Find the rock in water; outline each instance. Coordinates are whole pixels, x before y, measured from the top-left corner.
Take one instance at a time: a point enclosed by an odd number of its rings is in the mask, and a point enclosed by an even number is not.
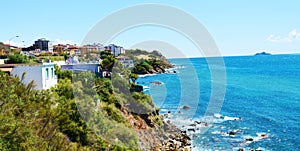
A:
[[[188,106],[183,106],[183,109],[188,110],[186,109],[190,109],[190,107]]]

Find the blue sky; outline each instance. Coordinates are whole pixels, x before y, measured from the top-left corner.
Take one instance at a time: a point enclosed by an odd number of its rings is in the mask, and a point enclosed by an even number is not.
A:
[[[44,37],[54,42],[81,44],[82,41],[91,28],[102,19],[110,14],[119,10],[130,6],[148,3],[154,3],[173,6],[191,15],[201,22],[213,37],[219,48],[222,55],[251,55],[256,52],[261,51],[267,51],[275,54],[288,53],[300,53],[300,22],[299,18],[300,10],[300,1],[295,0],[277,1],[266,0],[262,1],[256,0],[237,0],[219,1],[215,0],[205,1],[191,1],[189,2],[180,0],[164,1],[149,1],[133,0],[129,1],[119,0],[106,1],[94,0],[86,0],[88,1],[76,0],[71,1],[63,0],[46,0],[42,1],[38,0],[28,0],[24,1],[16,0],[4,0],[0,11],[2,18],[0,33],[0,41],[6,42],[15,35],[19,35],[19,38],[13,38],[11,44],[25,45],[27,46],[31,44],[38,38]],[[163,28],[145,26],[126,31],[115,38],[112,42],[128,48],[134,45],[135,41],[152,40],[162,40],[174,45],[181,49],[196,49],[190,43],[178,34]],[[199,54],[190,53],[190,58]],[[123,22],[121,19],[115,23]]]

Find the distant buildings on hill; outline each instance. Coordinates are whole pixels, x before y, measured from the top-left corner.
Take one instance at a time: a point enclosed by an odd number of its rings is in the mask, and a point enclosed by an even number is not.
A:
[[[60,65],[62,70],[70,70],[74,72],[85,71],[89,71],[94,73],[98,76],[102,78],[111,78],[112,73],[109,71],[101,69],[100,64],[102,60],[100,59],[101,51],[109,52],[122,64],[124,68],[131,68],[135,66],[133,60],[126,56],[121,54],[125,54],[125,50],[123,47],[112,44],[105,46],[101,44],[97,43],[80,46],[68,44],[57,44],[53,45],[51,41],[44,38],[41,38],[36,40],[32,46],[25,48],[21,48],[23,54],[33,57],[44,55],[65,55],[65,61],[56,61],[52,64],[50,58],[48,63],[30,64],[5,64],[7,59],[0,59],[0,70],[7,73],[12,76],[16,76],[21,79],[24,73],[27,73],[22,81],[24,84],[28,84],[32,81],[34,81],[35,87],[36,90],[48,89],[53,86],[57,84],[57,76],[55,75],[55,71],[54,64]],[[10,50],[6,50],[2,47],[1,52],[2,56],[11,52]],[[14,47],[10,46],[10,48],[21,49],[17,47]]]
[[[112,53],[115,57],[125,53],[125,49],[121,46],[118,46],[114,44],[111,44],[107,46],[103,46],[102,44],[98,43],[89,44],[81,46],[74,45],[70,44],[56,44],[54,45],[51,41],[44,38],[41,38],[36,40],[32,46],[26,48],[22,48],[22,51],[27,52],[32,52],[32,54],[37,55],[41,53],[46,53],[59,55],[63,54],[67,54],[71,56],[74,56],[85,57],[90,54],[95,55],[100,54],[101,51],[107,51]]]
[[[0,59],[0,70],[12,76],[16,76],[20,78],[24,84],[28,84],[33,81],[35,86],[34,88],[38,90],[49,89],[57,84],[57,76],[55,75],[55,71],[54,64],[60,66],[62,70],[70,70],[74,73],[82,71],[89,71],[95,73],[98,77],[105,78],[111,78],[112,72],[101,68],[100,64],[102,60],[101,59],[101,52],[104,51],[109,52],[122,64],[124,68],[131,68],[135,66],[133,60],[126,56],[121,54],[125,54],[125,50],[123,47],[112,44],[105,46],[101,44],[97,43],[80,46],[69,44],[57,44],[53,45],[51,41],[44,38],[40,38],[35,41],[30,47],[24,48],[20,48],[12,46],[9,46],[9,48],[18,49],[22,51],[23,54],[34,58],[38,56],[64,55],[64,61],[54,61],[52,64],[49,58],[46,64],[40,59],[40,63],[32,64],[7,64],[7,58],[3,59]],[[10,49],[6,49],[7,45],[1,44],[0,55],[7,55],[12,52]]]

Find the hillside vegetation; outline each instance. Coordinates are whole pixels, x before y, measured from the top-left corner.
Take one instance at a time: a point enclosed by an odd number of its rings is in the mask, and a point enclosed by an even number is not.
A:
[[[176,147],[179,148],[190,145],[188,136],[182,136],[181,131],[174,126],[163,122],[162,118],[149,95],[143,93],[140,88],[135,82],[138,77],[136,73],[150,73],[162,71],[166,68],[171,66],[161,54],[154,52],[151,53],[142,51],[131,51],[127,55],[135,59],[136,65],[132,70],[124,68],[110,53],[105,52],[101,52],[102,61],[100,65],[103,70],[110,71],[114,70],[112,78],[99,78],[99,75],[89,72],[82,72],[74,73],[68,70],[62,70],[57,66],[55,66],[55,73],[58,78],[58,84],[54,87],[48,90],[34,90],[34,81],[25,86],[22,82],[27,73],[24,73],[20,80],[18,77],[12,77],[7,74],[0,71],[0,150],[8,151],[13,150],[28,151],[40,151],[45,150],[50,151],[83,150],[81,151],[98,150],[122,151],[137,150],[174,150],[177,143],[182,145]],[[139,54],[150,57],[150,59],[138,59]],[[167,143],[169,139],[174,140]]]
[[[162,124],[150,96],[140,92],[129,92],[130,83],[128,81],[130,73],[124,69],[119,69],[123,76],[116,75],[113,80],[106,78],[98,78],[93,73],[87,72],[74,73],[62,70],[56,67],[56,73],[59,77],[59,81],[57,85],[49,90],[34,90],[34,82],[24,85],[19,77],[12,77],[0,71],[0,150],[68,150],[139,150],[140,148],[138,137],[136,130],[143,129],[151,129],[151,127],[158,126]],[[100,64],[109,68],[110,61],[115,62],[115,59],[107,55],[107,64]]]
[[[143,50],[135,49],[137,50],[128,50],[125,55],[129,57],[134,60],[135,64],[134,68],[132,70],[133,73],[138,74],[147,74],[160,73],[164,73],[166,68],[167,69],[173,67],[173,66],[160,52],[155,50],[151,52],[150,52]]]

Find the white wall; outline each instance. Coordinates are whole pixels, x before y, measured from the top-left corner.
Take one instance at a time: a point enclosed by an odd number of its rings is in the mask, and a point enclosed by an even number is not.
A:
[[[26,75],[25,73],[25,78],[22,82],[25,84],[27,84],[29,83],[33,80],[34,80],[34,84],[36,85],[35,89],[41,90],[43,88],[42,85],[42,72],[41,67],[37,66],[17,66],[12,69],[11,74],[13,76],[18,76],[21,81],[22,76],[25,71]]]
[[[0,64],[4,64],[6,62],[4,60],[6,59],[0,59]]]
[[[59,66],[66,65],[66,62],[64,61],[54,61],[51,63],[55,64]]]
[[[56,85],[57,83],[57,79],[56,75],[51,73],[52,71],[51,69],[53,68],[53,72],[55,72],[54,68],[54,64],[46,63],[47,64],[39,65],[30,65],[18,66],[14,67],[11,73],[12,76],[18,76],[21,80],[22,76],[22,75],[25,71],[25,78],[22,82],[25,84],[27,84],[34,80],[34,84],[36,85],[35,89],[39,90],[44,89],[48,89],[52,86]],[[48,67],[48,79],[46,76],[46,70]]]
[[[52,53],[53,53],[53,44],[54,43],[50,42],[48,44],[48,51]]]

